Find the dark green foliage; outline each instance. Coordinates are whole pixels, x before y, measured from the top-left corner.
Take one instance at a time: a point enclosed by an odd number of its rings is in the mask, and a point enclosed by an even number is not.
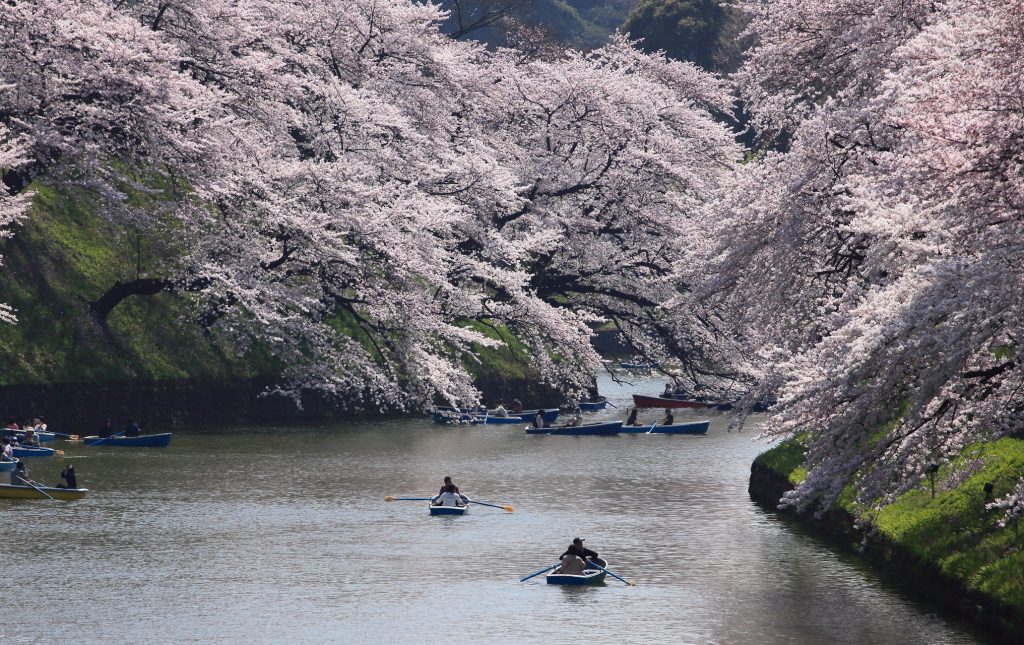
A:
[[[727,9],[723,4],[715,0],[643,0],[628,17],[622,29],[635,39],[644,39],[640,47],[649,52],[664,50],[669,57],[693,62],[708,70],[720,69],[717,59],[719,52],[723,47],[722,39],[730,20]]]

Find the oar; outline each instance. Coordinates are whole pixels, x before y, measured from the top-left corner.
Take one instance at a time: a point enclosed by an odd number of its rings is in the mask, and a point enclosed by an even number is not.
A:
[[[593,566],[599,569],[630,586],[636,586],[636,584],[632,582],[628,581],[614,573],[599,565],[592,561],[588,561],[588,566]]]
[[[93,443],[90,445],[94,446],[98,445],[107,440],[111,438],[114,438],[124,434],[127,431],[123,430],[122,431],[112,434],[107,437],[101,438],[100,440]]]
[[[608,401],[606,401],[606,405],[610,406],[617,409],[619,407]]]
[[[650,429],[646,432],[646,434],[650,434],[656,426],[657,425],[657,421],[655,421],[652,425]]]
[[[491,503],[482,502],[474,500],[469,500],[469,503],[478,504],[482,505],[501,509],[511,513],[511,512],[515,511],[511,505],[499,505]]]
[[[25,482],[29,485],[53,501],[55,499],[44,491],[31,480],[27,479],[21,480]]]
[[[60,436],[65,437],[72,440],[78,440],[80,437],[76,434],[69,434],[46,430],[51,434],[53,434],[56,436]]]
[[[400,501],[432,501],[434,498],[408,498],[389,496],[385,496],[385,502]]]
[[[559,566],[560,563],[556,563],[556,564],[545,568],[538,571],[534,573],[520,579],[520,582],[523,582],[541,574],[551,570]]]

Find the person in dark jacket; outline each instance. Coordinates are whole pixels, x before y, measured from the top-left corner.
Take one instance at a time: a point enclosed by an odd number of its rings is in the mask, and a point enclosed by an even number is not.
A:
[[[462,495],[458,486],[454,484],[450,476],[444,477],[444,484],[440,489],[438,495],[431,499],[431,503],[435,505],[448,506],[465,506],[468,502],[468,498]]]
[[[635,406],[630,411],[629,415],[624,425],[629,426],[636,426],[640,425],[637,420],[638,410]]]
[[[78,488],[74,466],[71,464],[66,464],[59,476],[65,481],[65,484],[60,484],[58,488],[76,489]]]
[[[456,494],[460,494],[460,490],[458,486],[454,484],[450,476],[446,476],[444,479],[444,484],[440,489],[438,494],[451,493]]]
[[[584,538],[576,537],[572,542],[572,543],[560,557],[568,555],[574,555],[579,557],[586,562],[598,557],[598,553],[583,546]]]
[[[125,437],[137,437],[141,435],[141,429],[137,421],[133,420],[129,420],[129,422],[125,428],[123,432]]]
[[[97,436],[101,438],[105,438],[111,436],[114,432],[112,425],[111,419],[107,419],[104,425],[99,428],[97,432]]]

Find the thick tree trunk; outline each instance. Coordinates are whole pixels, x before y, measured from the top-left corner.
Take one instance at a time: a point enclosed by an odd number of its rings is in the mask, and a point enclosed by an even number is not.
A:
[[[99,322],[105,325],[110,312],[125,299],[134,295],[153,295],[165,291],[172,291],[174,287],[173,283],[169,280],[161,278],[142,278],[126,282],[118,281],[106,292],[96,300],[90,303],[90,308]]]

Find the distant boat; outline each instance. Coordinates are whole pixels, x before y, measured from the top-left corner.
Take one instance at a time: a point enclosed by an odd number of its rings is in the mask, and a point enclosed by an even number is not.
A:
[[[634,405],[639,408],[691,408],[696,409],[708,407],[706,402],[691,399],[633,394]]]
[[[656,368],[661,364],[657,361],[648,361],[635,359],[633,360],[619,363],[621,368],[626,369],[647,370]]]
[[[477,423],[498,424],[531,422],[541,410],[525,410],[517,412],[507,411],[507,417],[495,417],[491,411],[463,409],[445,406],[437,406],[432,412],[432,419],[435,423],[442,424]],[[559,412],[558,408],[543,409],[543,417],[546,424],[551,424],[558,418]]]
[[[736,400],[718,400],[701,397],[694,397],[689,395],[653,396],[633,394],[634,406],[641,408],[674,408],[711,409],[726,411],[733,409]]]
[[[21,442],[25,437],[25,430],[5,429],[7,428],[0,430],[4,434],[2,436],[14,438]],[[51,442],[55,440],[56,436],[54,433],[46,431],[35,431],[34,433],[40,442]]]
[[[554,426],[542,428],[526,428],[527,434],[562,435],[577,436],[613,436],[617,434],[622,426],[622,421],[584,424],[577,426]]]
[[[608,397],[600,396],[590,401],[579,401],[577,405],[581,411],[585,412],[596,411],[604,409],[608,403],[607,398]]]
[[[22,458],[33,457],[48,457],[54,455],[55,450],[50,448],[36,448],[19,446],[15,446],[13,449],[13,456]]]
[[[165,447],[169,444],[172,433],[158,433],[160,434],[143,435],[130,437],[124,436],[112,436],[104,438],[96,436],[89,436],[81,438],[86,445],[96,446],[141,447]]]
[[[690,422],[667,425],[659,425],[655,424],[636,426],[623,426],[620,432],[627,433],[642,434],[650,432],[652,434],[707,434],[711,422],[707,420]]]

